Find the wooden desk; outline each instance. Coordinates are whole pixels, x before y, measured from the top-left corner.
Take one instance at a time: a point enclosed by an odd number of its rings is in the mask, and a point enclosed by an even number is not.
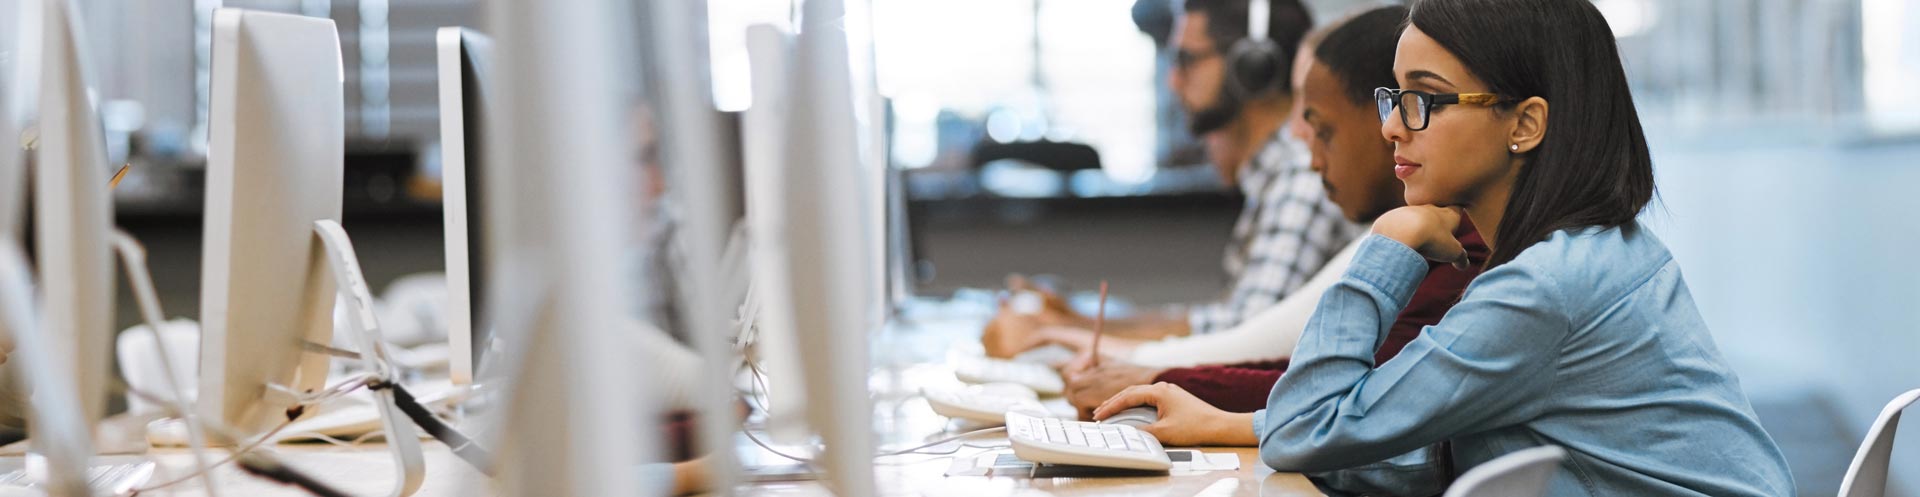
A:
[[[909,464],[876,465],[879,493],[886,496],[977,497],[1010,495],[1031,496],[1104,496],[1108,495],[1225,497],[1230,496],[1291,497],[1323,496],[1306,478],[1297,474],[1273,472],[1259,461],[1256,448],[1209,448],[1201,450],[1208,453],[1230,452],[1239,455],[1242,467],[1236,471],[1222,471],[1176,476],[1099,478],[951,477],[942,476],[950,464],[949,458],[925,456]],[[742,495],[830,495],[823,485],[815,482],[797,483],[768,483],[749,486]]]
[[[1208,453],[1235,453],[1240,459],[1239,470],[1152,477],[1053,478],[999,477],[945,477],[954,456],[914,455],[885,458],[876,463],[876,481],[880,495],[979,497],[1007,495],[1038,496],[1126,495],[1182,497],[1187,496],[1243,496],[1284,497],[1324,495],[1299,474],[1275,473],[1259,461],[1256,448],[1205,448]],[[951,369],[942,364],[945,350],[956,340],[978,340],[979,323],[962,323],[952,326],[928,325],[881,335],[878,350],[890,350],[889,356],[876,358],[874,377],[875,425],[881,427],[878,441],[888,447],[915,446],[948,429],[948,420],[932,412],[918,393],[925,386],[957,383]],[[352,496],[385,496],[394,481],[391,459],[382,443],[371,443],[353,447],[313,444],[273,446],[282,461]],[[425,442],[426,482],[416,495],[424,497],[488,495],[484,477],[438,442]],[[243,473],[231,464],[214,471],[223,496],[306,496],[304,492]],[[191,470],[194,462],[190,452],[180,449],[157,449],[148,455],[161,465],[150,485],[164,482]],[[741,486],[740,495],[831,495],[829,489],[817,482],[775,482]],[[206,495],[201,480],[196,479],[140,495]],[[756,446],[743,445],[748,460],[774,461]],[[0,467],[21,465],[19,457],[0,457]],[[960,450],[955,456],[975,455],[990,449],[972,448]]]
[[[287,464],[350,495],[374,497],[387,495],[396,479],[392,461],[383,443],[373,442],[350,448],[323,444],[288,444],[275,446],[271,449]],[[423,444],[426,467],[426,478],[420,491],[414,495],[423,497],[468,496],[485,477],[451,453],[446,446],[437,442],[427,442]],[[214,475],[222,497],[235,496],[255,497],[293,496],[308,497],[312,495],[293,487],[285,486],[245,473],[232,463],[214,470]],[[190,451],[181,449],[156,449],[146,455],[160,466],[149,485],[162,483],[191,472],[195,462]],[[207,496],[202,479],[196,478],[165,488],[139,494],[143,496]],[[224,450],[210,452],[213,462],[225,457]]]
[[[904,462],[877,464],[877,483],[882,496],[981,497],[1007,495],[1036,496],[1090,496],[1094,495],[1316,497],[1324,495],[1298,474],[1274,472],[1260,463],[1255,448],[1207,448],[1204,453],[1230,452],[1240,456],[1241,469],[1186,475],[1151,477],[1034,479],[1006,477],[943,477],[951,462],[948,457],[912,456],[893,458]],[[373,443],[350,449],[324,445],[284,445],[275,448],[283,460],[353,496],[383,496],[392,482],[390,461],[383,446]],[[427,443],[427,479],[418,496],[427,497],[484,495],[483,476],[452,455],[443,444]],[[248,475],[229,465],[214,472],[224,496],[308,496],[304,492]],[[819,482],[779,482],[744,486],[739,495],[822,496],[832,494]],[[169,449],[149,454],[162,465],[162,472],[183,471],[193,466],[190,453]],[[198,478],[164,489],[140,495],[185,496],[206,495]],[[154,484],[172,478],[157,473]]]
[[[1008,495],[1058,496],[1125,495],[1181,497],[1190,496],[1253,496],[1270,497],[1323,496],[1322,492],[1299,474],[1274,472],[1260,461],[1255,448],[1202,448],[1207,453],[1232,452],[1240,457],[1240,469],[1174,476],[1105,478],[945,477],[953,456],[903,456],[883,459],[875,465],[878,494],[886,496],[927,496],[982,497]],[[948,419],[933,413],[918,393],[922,387],[959,384],[944,361],[947,353],[958,341],[978,341],[984,316],[960,319],[928,319],[875,336],[875,349],[888,351],[886,356],[875,358],[875,373],[868,383],[874,387],[875,425],[881,427],[878,441],[888,447],[912,447],[928,440],[932,434],[947,430]],[[815,482],[760,483],[746,487],[742,495],[831,495],[822,484]],[[748,454],[744,458],[778,462],[763,454]],[[988,449],[966,449],[955,454],[962,456],[981,453]],[[757,447],[748,446],[742,451],[758,451]]]
[[[945,477],[954,457],[965,457],[992,451],[984,448],[966,448],[951,456],[913,455],[883,458],[874,466],[880,496],[930,496],[981,497],[1006,495],[1041,496],[1137,495],[1178,497],[1191,496],[1323,496],[1322,492],[1300,474],[1275,472],[1260,462],[1256,448],[1222,447],[1199,449],[1207,453],[1234,453],[1240,458],[1239,470],[1148,477],[1048,478],[963,476]],[[920,386],[958,384],[949,367],[938,363],[923,362],[878,368],[870,384],[875,386],[875,425],[883,427],[879,441],[889,447],[910,447],[939,437],[934,433],[964,431],[947,429],[949,420],[932,412],[918,392]],[[831,495],[819,482],[780,482],[749,485],[742,495]],[[782,462],[750,444],[741,448],[748,461]],[[974,441],[984,445],[1004,445],[1003,439],[984,435]]]

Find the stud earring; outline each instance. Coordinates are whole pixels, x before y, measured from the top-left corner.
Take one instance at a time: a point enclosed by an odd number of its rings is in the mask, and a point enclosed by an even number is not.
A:
[[[1510,146],[1510,150],[1514,152],[1518,152],[1520,148],[1518,144],[1511,144]]]

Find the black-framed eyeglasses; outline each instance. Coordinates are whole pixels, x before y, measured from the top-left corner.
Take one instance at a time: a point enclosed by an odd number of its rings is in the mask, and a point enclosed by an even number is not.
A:
[[[1486,107],[1500,104],[1502,99],[1499,95],[1488,93],[1459,93],[1437,94],[1411,90],[1391,89],[1382,87],[1376,89],[1374,93],[1380,118],[1383,123],[1390,117],[1396,107],[1400,109],[1400,116],[1403,123],[1409,131],[1419,131],[1427,128],[1432,110],[1435,106],[1458,104]]]
[[[1183,71],[1191,69],[1192,66],[1208,59],[1222,56],[1222,54],[1216,51],[1212,51],[1201,53],[1175,48],[1173,61],[1176,69]]]

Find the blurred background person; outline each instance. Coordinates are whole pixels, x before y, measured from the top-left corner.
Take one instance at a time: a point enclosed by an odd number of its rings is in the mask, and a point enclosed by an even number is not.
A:
[[[1286,73],[1301,39],[1311,27],[1311,17],[1297,0],[1273,1],[1269,19],[1273,74],[1236,82],[1230,58],[1236,46],[1249,43],[1247,0],[1197,0],[1185,2],[1175,32],[1175,66],[1168,81],[1188,115],[1190,131],[1205,140],[1208,159],[1222,180],[1240,190],[1246,199],[1223,261],[1230,283],[1218,300],[1196,303],[1175,310],[1107,321],[1106,329],[1120,336],[1151,338],[1209,333],[1231,327],[1296,290],[1360,230],[1342,217],[1321,190],[1319,177],[1307,168],[1307,153],[1284,128],[1293,108],[1293,88]],[[1035,314],[1005,307],[989,324],[982,339],[990,356],[1007,357],[1048,342],[1047,333],[1086,335],[1093,321],[1055,299]]]

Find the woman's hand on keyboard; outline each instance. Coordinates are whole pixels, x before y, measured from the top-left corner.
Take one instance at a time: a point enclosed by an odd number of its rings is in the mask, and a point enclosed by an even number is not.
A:
[[[1158,421],[1141,429],[1157,437],[1164,446],[1257,446],[1258,440],[1253,432],[1251,414],[1231,413],[1218,409],[1179,387],[1165,382],[1148,385],[1138,385],[1126,388],[1095,409],[1093,418],[1104,419],[1126,409],[1141,406],[1154,406],[1158,411]]]

